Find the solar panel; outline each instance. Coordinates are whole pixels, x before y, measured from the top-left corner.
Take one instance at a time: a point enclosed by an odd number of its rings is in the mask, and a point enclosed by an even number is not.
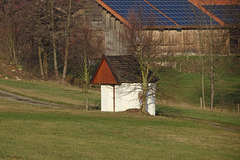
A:
[[[129,13],[133,12],[138,15],[141,20],[143,25],[158,26],[188,26],[205,25],[209,25],[211,24],[216,25],[220,24],[217,22],[202,11],[187,0],[101,0],[120,15],[127,20],[131,17]]]
[[[148,2],[161,11],[171,19],[181,26],[201,25],[209,25],[211,20],[211,22],[212,24],[217,25],[218,23],[191,3],[187,0],[148,0]]]
[[[203,5],[203,7],[212,13],[223,21],[228,24],[236,23],[240,23],[240,6],[238,5]]]
[[[124,18],[128,20],[129,19],[132,12],[136,13],[142,20],[143,25],[150,25],[150,24],[155,26],[164,25],[171,26],[175,25],[172,21],[167,18],[162,14],[153,8],[147,3],[143,0],[103,0],[103,2],[113,9],[115,11]]]

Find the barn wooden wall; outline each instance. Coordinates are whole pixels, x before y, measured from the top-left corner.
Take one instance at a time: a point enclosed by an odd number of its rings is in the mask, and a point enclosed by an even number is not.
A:
[[[230,53],[229,42],[229,35],[228,30],[211,30],[213,31],[207,30],[183,30],[179,31],[175,30],[165,30],[163,31],[156,31],[156,33],[155,34],[163,36],[163,40],[159,47],[159,52],[165,54],[171,53],[177,55],[187,55],[204,54],[208,54],[210,48],[211,40],[213,44],[213,48],[214,52],[219,52],[213,54],[228,54]]]
[[[121,29],[124,27],[122,23],[114,17],[108,12],[106,10],[102,10],[103,24],[103,28],[105,39],[105,48],[106,52],[104,53],[107,55],[115,55],[124,54],[124,48],[122,42]]]
[[[83,4],[83,9],[82,13],[86,18],[86,20],[90,22],[96,32],[96,34],[100,37],[103,42],[105,50],[104,53],[107,55],[112,55],[127,54],[126,46],[126,42],[121,34],[121,32],[125,26],[117,19],[110,13],[97,4],[94,0],[81,0]],[[170,53],[179,54],[198,54],[201,52],[207,52],[209,47],[209,39],[212,31],[207,30],[203,30],[200,32],[197,30],[189,29],[187,30],[183,30],[179,31],[175,30],[155,30],[154,33],[155,35],[163,37],[163,41],[159,44],[159,54],[166,54]],[[217,30],[213,32],[214,39],[224,39],[225,42],[221,42],[224,47],[221,47],[226,55],[230,53],[230,47],[229,43],[230,43],[228,30]],[[204,44],[203,50],[200,46],[203,42]],[[201,35],[201,41],[199,35]]]
[[[230,54],[229,41],[229,37],[228,30],[219,30],[210,31],[206,29],[201,31],[193,29],[188,29],[179,31],[175,30],[155,30],[154,33],[157,36],[161,36],[163,39],[159,45],[159,54],[185,54],[192,55],[202,53],[208,54],[207,53],[209,47],[210,35],[213,35],[213,40],[215,43],[217,39],[221,39],[225,41],[223,42],[221,41],[221,48],[225,54]],[[105,53],[108,55],[113,55],[126,54],[126,47],[124,47],[126,42],[121,34],[121,31],[124,27],[124,25],[107,11],[103,9],[102,14],[103,28],[105,40],[104,42],[105,46]]]

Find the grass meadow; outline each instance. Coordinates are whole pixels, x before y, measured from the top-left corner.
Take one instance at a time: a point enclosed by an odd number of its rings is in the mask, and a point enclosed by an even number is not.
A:
[[[46,101],[64,105],[68,105],[77,107],[81,108],[85,106],[84,102],[85,98],[83,92],[83,90],[78,87],[49,81],[48,82],[44,81],[18,81],[6,80],[0,79],[0,89],[13,93],[24,96],[29,97],[33,99]],[[98,90],[90,90],[89,99],[90,104],[88,104],[92,107],[99,107],[100,103],[100,91]]]
[[[215,82],[215,95],[214,100],[215,108],[228,110],[235,111],[237,110],[237,104],[240,103],[240,77],[238,76],[223,76],[225,77],[221,77],[221,79],[217,79]],[[189,103],[193,105],[197,105],[200,106],[199,101],[201,100],[199,100],[202,95],[201,94],[201,75],[199,74],[187,73],[183,73],[180,75],[180,79],[174,95],[178,102],[179,101]],[[211,106],[210,105],[211,89],[211,84],[209,76],[205,76],[205,98],[207,107]]]
[[[176,62],[177,66],[172,72],[174,73],[168,72],[166,73],[170,73],[170,77],[168,76],[162,75],[159,77],[163,77],[164,80],[162,85],[167,83],[166,87],[174,89],[171,94],[175,99],[176,101],[183,102],[196,106],[200,106],[201,88],[201,70],[202,66],[201,57],[197,56],[181,56],[179,57],[174,57],[170,58],[170,62]],[[215,92],[214,101],[214,107],[222,110],[237,111],[237,104],[240,103],[240,56],[215,56],[214,59],[214,67],[215,71],[214,76],[214,88]],[[210,64],[210,56],[204,56],[203,58],[204,66],[203,64],[204,74],[205,97],[206,103],[206,108],[210,106],[211,89]],[[164,79],[165,76],[168,79]],[[176,86],[173,88],[172,85]],[[174,81],[171,83],[169,82]]]
[[[7,100],[0,98],[0,159],[32,159],[36,160],[49,159],[53,160],[66,159],[144,159],[162,159],[166,160],[177,159],[208,159],[223,160],[234,159],[238,160],[240,157],[240,115],[232,112],[225,112],[202,110],[196,108],[182,107],[157,106],[157,112],[158,116],[146,116],[136,113],[105,113],[98,110],[90,111],[85,111],[80,108],[84,105],[84,100],[82,92],[79,88],[67,85],[58,84],[54,82],[24,81],[0,80],[0,88],[20,95],[24,95],[32,98],[67,105],[79,106],[79,109],[59,109],[43,106],[26,104]],[[100,105],[100,93],[98,89],[91,90],[90,103],[93,107]]]

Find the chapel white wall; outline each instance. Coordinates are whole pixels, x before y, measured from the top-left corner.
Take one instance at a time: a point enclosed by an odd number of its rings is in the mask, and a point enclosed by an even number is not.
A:
[[[134,108],[140,109],[141,102],[140,101],[138,97],[139,97],[139,93],[141,92],[141,84],[139,83],[123,83],[120,85],[115,85],[115,111],[118,112],[125,111],[128,109],[136,109]],[[101,111],[104,111],[113,112],[113,86],[111,85],[101,85]],[[147,110],[151,115],[155,115],[155,93],[156,85],[154,84],[150,84],[151,89],[147,94]]]
[[[113,86],[109,85],[101,85],[101,111],[106,111],[113,112]]]
[[[116,111],[126,111],[128,109],[140,108],[140,102],[138,98],[138,95],[141,90],[141,85],[137,83],[122,83],[121,85],[117,85],[115,86],[116,90],[115,94],[116,98]]]

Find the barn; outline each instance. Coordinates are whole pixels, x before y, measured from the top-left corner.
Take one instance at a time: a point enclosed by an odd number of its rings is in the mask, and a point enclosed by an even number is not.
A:
[[[92,84],[101,84],[101,111],[110,112],[118,112],[125,111],[129,109],[140,109],[141,103],[141,74],[139,65],[137,60],[134,56],[130,55],[125,55],[109,56],[103,55],[100,63],[91,81]],[[156,78],[149,83],[149,88],[147,94],[147,104],[146,111],[151,115],[155,115],[155,102]]]
[[[160,34],[165,37],[163,42],[159,46],[159,54],[167,54],[170,52],[175,55],[194,55],[199,54],[202,50],[201,46],[204,41],[204,54],[207,53],[209,46],[209,37],[215,30],[216,34],[215,39],[224,38],[225,42],[221,47],[225,55],[230,54],[237,54],[240,50],[240,34],[239,30],[240,4],[240,0],[117,0],[96,0],[102,11],[102,22],[101,24],[104,35],[105,43],[105,54],[114,55],[122,54],[126,53],[124,41],[119,34],[125,27],[129,27],[131,25],[130,18],[130,12],[139,13],[140,18],[146,30],[154,30],[154,34]],[[202,36],[200,40],[199,36],[200,30]]]
[[[141,13],[143,24],[146,30],[154,30],[154,34],[160,34],[165,38],[159,45],[159,54],[167,54],[171,52],[172,55],[194,55],[201,54],[201,46],[203,41],[206,49],[202,52],[205,54],[209,51],[209,35],[212,35],[211,30],[215,30],[217,35],[215,39],[224,37],[220,33],[224,34],[225,43],[222,48],[225,55],[236,54],[240,54],[240,23],[239,19],[240,15],[240,0],[81,0],[81,6],[77,12],[72,16],[76,19],[80,21],[84,19],[91,25],[94,31],[102,40],[105,49],[104,53],[107,55],[118,55],[126,53],[125,40],[119,35],[125,27],[129,27],[130,23],[129,19],[131,10],[136,13],[142,12]],[[149,17],[153,17],[154,21],[148,22]],[[200,41],[199,34],[201,30],[202,37]]]

